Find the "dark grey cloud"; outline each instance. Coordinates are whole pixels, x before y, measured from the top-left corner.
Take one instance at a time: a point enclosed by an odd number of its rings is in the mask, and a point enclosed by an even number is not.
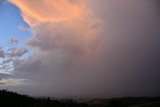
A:
[[[10,59],[4,60],[4,62],[10,62],[12,58],[17,57],[21,57],[26,53],[28,52],[27,48],[22,47],[24,48],[10,48],[7,52],[3,52],[5,51],[0,47],[0,58],[5,58],[5,56]]]
[[[9,49],[9,52],[5,54],[9,55],[7,56],[12,58],[15,57],[21,57],[26,53],[28,52],[27,48],[18,48],[20,49],[16,48],[13,48]]]
[[[0,47],[0,58],[4,58],[5,56],[4,50]]]
[[[158,85],[160,80],[158,78],[160,66],[159,60],[160,58],[159,53],[160,53],[159,49],[160,43],[159,44],[160,36],[160,32],[159,30],[160,26],[160,22],[159,9],[158,11],[155,5],[156,1],[146,0],[140,0],[142,1],[134,0],[124,0],[120,1],[116,0],[113,1],[109,0],[100,0],[104,2],[98,2],[94,4],[94,8],[97,13],[106,22],[105,33],[104,31],[105,38],[101,44],[101,48],[105,51],[98,51],[101,52],[99,59],[102,65],[103,69],[99,71],[107,70],[103,74],[110,78],[112,90],[111,93],[115,93],[121,95],[155,95],[155,96],[160,94],[158,90],[160,89],[160,85]],[[107,76],[107,71],[108,73],[109,76]],[[107,90],[107,85],[106,88]]]
[[[2,64],[7,64],[13,61],[13,59],[6,59],[2,61]]]

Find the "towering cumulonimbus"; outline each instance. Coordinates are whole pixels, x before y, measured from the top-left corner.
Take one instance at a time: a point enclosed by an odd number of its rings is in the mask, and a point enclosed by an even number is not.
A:
[[[59,45],[58,47],[63,45],[67,46],[72,47],[70,43],[73,43],[74,46],[78,45],[78,47],[82,47],[87,48],[85,47],[90,47],[92,41],[95,39],[97,31],[96,31],[94,26],[98,25],[93,14],[87,5],[88,5],[88,0],[35,0],[11,0],[10,2],[14,4],[21,10],[21,14],[25,22],[28,23],[33,33],[33,38],[27,41],[27,44],[34,47],[39,47],[40,49],[47,46],[40,46],[42,45],[46,45],[48,44],[53,45],[48,47],[55,47],[55,45]],[[89,53],[88,49],[87,50]]]

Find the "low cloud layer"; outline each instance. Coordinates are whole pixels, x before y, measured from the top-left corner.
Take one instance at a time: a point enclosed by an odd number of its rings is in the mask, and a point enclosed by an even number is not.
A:
[[[151,96],[159,95],[160,86],[159,85],[159,58],[160,60],[159,54],[160,24],[158,10],[155,6],[155,1],[147,0],[136,1],[134,0],[111,0],[59,0],[40,0],[36,1],[30,0],[11,0],[10,2],[18,7],[21,11],[24,21],[30,25],[30,28],[33,34],[33,37],[26,41],[26,44],[34,49],[32,55],[26,59],[15,59],[13,63],[15,71],[15,75],[22,78],[27,79],[26,84],[23,88],[27,88],[33,94],[39,95],[62,96],[101,97],[138,95]]]
[[[0,80],[0,87],[4,87],[3,88],[10,86],[13,86],[24,85],[25,81],[24,83],[24,79],[20,79],[16,78],[17,79],[13,78],[9,78],[5,79],[4,78]]]

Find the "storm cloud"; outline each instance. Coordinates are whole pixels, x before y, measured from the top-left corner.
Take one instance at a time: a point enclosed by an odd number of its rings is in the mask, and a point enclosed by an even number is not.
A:
[[[72,0],[72,2],[69,0],[39,0],[35,1],[31,0],[11,0],[10,2],[16,5],[21,11],[22,16],[25,22],[28,23],[33,34],[33,37],[26,41],[26,44],[34,49],[33,53],[28,59],[18,59],[14,60],[15,75],[27,79],[26,84],[23,88],[27,87],[28,84],[30,92],[39,95],[62,96],[100,97],[123,96],[155,96],[160,95],[159,91],[160,89],[160,81],[159,77],[160,73],[160,53],[159,49],[160,43],[160,20],[159,10],[156,6],[156,0],[100,0]]]

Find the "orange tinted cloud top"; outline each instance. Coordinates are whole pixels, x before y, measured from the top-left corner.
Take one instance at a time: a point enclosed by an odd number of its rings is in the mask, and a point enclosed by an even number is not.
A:
[[[22,16],[24,21],[29,24],[31,28],[37,27],[39,29],[40,26],[42,26],[45,28],[41,29],[42,32],[43,30],[48,33],[43,35],[40,33],[36,33],[39,32],[39,31],[35,29],[31,32],[35,32],[33,36],[44,40],[44,39],[48,37],[49,38],[47,42],[47,44],[49,40],[55,41],[54,37],[56,36],[54,35],[58,35],[63,32],[58,38],[61,40],[61,44],[71,44],[73,44],[68,46],[72,46],[78,45],[79,47],[83,47],[83,51],[84,49],[87,53],[89,52],[89,48],[92,42],[95,40],[97,33],[99,33],[98,29],[92,27],[96,21],[94,15],[89,8],[89,0],[9,0],[9,2],[15,5],[21,10],[21,14]],[[59,34],[53,34],[56,32],[53,32],[54,27],[59,28],[62,30],[57,33]],[[32,44],[36,41],[28,41],[27,44]],[[70,34],[67,33],[69,32]]]
[[[75,18],[79,20],[83,20],[89,12],[87,8],[86,3],[87,0],[10,0],[9,2],[13,3],[14,4],[18,7],[19,7],[22,12],[22,15],[26,23],[27,22],[30,26],[34,26],[39,24],[43,22],[58,22],[75,19]]]

